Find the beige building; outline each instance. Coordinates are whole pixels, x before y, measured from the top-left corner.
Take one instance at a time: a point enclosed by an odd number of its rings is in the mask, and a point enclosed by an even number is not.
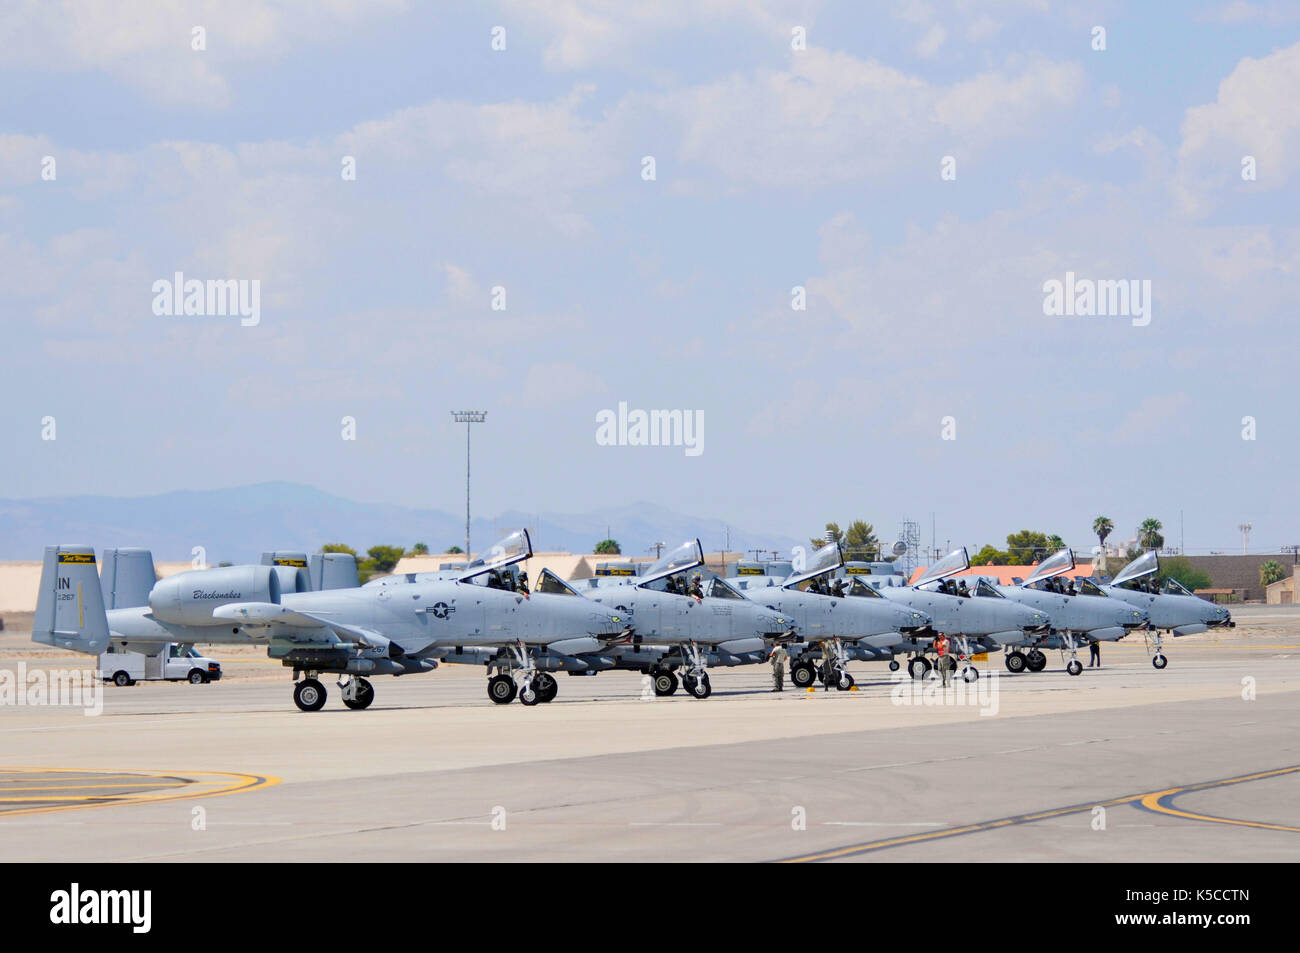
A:
[[[0,618],[7,614],[32,613],[35,609],[42,566],[40,561],[0,562]],[[159,579],[194,568],[191,562],[169,562],[155,564],[156,575]]]
[[[1276,605],[1297,604],[1297,585],[1296,567],[1292,566],[1292,576],[1280,580],[1267,586],[1265,590],[1265,600],[1267,604]]]

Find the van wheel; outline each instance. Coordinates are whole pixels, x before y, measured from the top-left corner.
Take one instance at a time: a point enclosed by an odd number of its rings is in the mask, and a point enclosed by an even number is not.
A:
[[[201,684],[207,681],[205,674],[200,669],[194,669],[189,672],[188,681],[191,684]]]
[[[134,680],[124,671],[117,671],[113,677],[113,681],[116,686],[125,687],[134,684]]]

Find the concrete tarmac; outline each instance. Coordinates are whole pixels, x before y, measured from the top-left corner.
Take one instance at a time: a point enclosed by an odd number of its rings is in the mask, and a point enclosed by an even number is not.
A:
[[[491,704],[478,667],[446,666],[429,675],[374,679],[376,703],[364,713],[345,710],[332,681],[326,709],[309,715],[292,707],[289,673],[250,649],[213,648],[229,678],[209,685],[155,683],[103,688],[103,714],[91,717],[72,707],[0,705],[0,860],[667,860],[954,861],[985,860],[1298,860],[1300,845],[1300,614],[1234,611],[1240,627],[1166,642],[1169,668],[1154,671],[1139,639],[1102,647],[1104,667],[1071,679],[1054,652],[1047,672],[1010,676],[996,654],[978,666],[986,675],[949,696],[893,678],[882,663],[853,665],[860,691],[771,692],[767,666],[714,670],[712,698],[644,698],[642,677],[632,672],[560,678],[557,701],[529,708]],[[0,673],[86,666],[88,659],[35,647],[18,631],[0,637]]]

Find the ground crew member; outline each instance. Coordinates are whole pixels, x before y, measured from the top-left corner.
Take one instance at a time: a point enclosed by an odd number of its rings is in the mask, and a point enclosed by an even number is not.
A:
[[[773,649],[769,658],[771,663],[774,682],[773,692],[783,692],[785,672],[785,663],[788,653],[783,645],[777,644]]]
[[[938,658],[938,666],[942,679],[942,687],[948,687],[950,676],[950,668],[955,662],[949,654],[950,643],[947,636],[941,633],[934,644]]]
[[[1094,640],[1090,642],[1090,660],[1089,667],[1100,667],[1100,649],[1098,641]]]

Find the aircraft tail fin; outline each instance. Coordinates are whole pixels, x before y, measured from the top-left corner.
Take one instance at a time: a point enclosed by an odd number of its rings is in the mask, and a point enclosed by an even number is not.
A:
[[[103,551],[101,561],[100,577],[105,608],[112,609],[142,607],[149,605],[149,595],[158,579],[151,550],[138,548],[111,548]]]
[[[348,553],[332,553],[314,553],[310,558],[310,570],[313,588],[318,591],[336,589],[360,588],[358,569],[355,557]]]
[[[109,642],[109,631],[101,583],[96,571],[94,549],[86,546],[46,546],[36,610],[32,626],[32,641],[96,656],[104,651]]]

